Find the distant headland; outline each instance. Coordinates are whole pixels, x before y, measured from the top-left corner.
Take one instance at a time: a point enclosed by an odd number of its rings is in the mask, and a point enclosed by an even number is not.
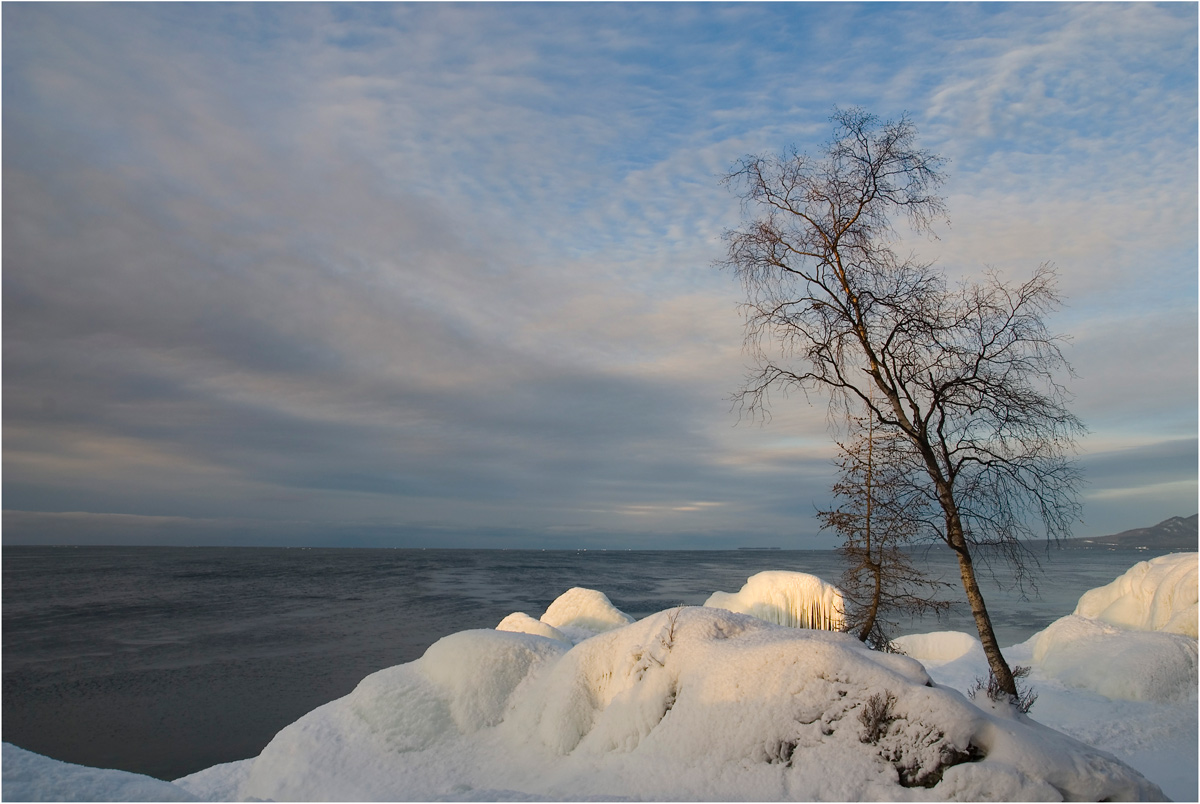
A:
[[[1127,530],[1116,534],[1098,537],[1069,539],[1061,543],[1063,547],[1072,548],[1100,547],[1166,549],[1175,549],[1193,551],[1197,550],[1198,534],[1198,514],[1187,517],[1172,517],[1152,526]]]

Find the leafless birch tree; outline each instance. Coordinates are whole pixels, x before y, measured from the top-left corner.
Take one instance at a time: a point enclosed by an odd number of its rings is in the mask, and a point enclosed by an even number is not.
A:
[[[1043,534],[1053,540],[1067,535],[1078,512],[1078,474],[1071,459],[1074,441],[1084,428],[1067,407],[1068,396],[1058,377],[1070,371],[1061,350],[1063,338],[1050,332],[1045,319],[1058,305],[1055,270],[1044,263],[1024,282],[1012,285],[993,272],[974,282],[953,286],[931,264],[899,256],[892,218],[903,214],[916,232],[926,232],[946,211],[938,192],[944,160],[915,146],[915,128],[906,117],[888,123],[855,108],[836,112],[834,139],[816,159],[801,153],[743,158],[725,179],[743,199],[747,220],[726,235],[727,265],[743,281],[748,348],[759,364],[738,396],[745,412],[767,412],[772,390],[819,389],[829,392],[832,413],[846,415],[861,410],[881,429],[905,436],[941,515],[928,523],[957,556],[963,587],[995,680],[1014,699],[1018,693],[1012,674],[1000,651],[976,576],[975,555],[980,546],[990,544],[1020,562],[1020,540]]]

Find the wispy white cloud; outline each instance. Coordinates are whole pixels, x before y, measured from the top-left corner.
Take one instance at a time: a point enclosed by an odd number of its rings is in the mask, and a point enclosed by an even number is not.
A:
[[[744,372],[736,285],[711,265],[739,208],[717,179],[744,152],[819,145],[833,104],[862,103],[888,117],[908,108],[935,148],[951,155],[953,226],[929,246],[953,271],[993,262],[1020,272],[1047,258],[1061,264],[1081,361],[1080,408],[1098,425],[1094,449],[1195,435],[1195,332],[1195,27],[1186,7],[1081,6],[621,5],[16,5],[5,6],[5,483],[9,507],[327,525],[554,533],[748,534],[815,533],[814,507],[828,492],[832,453],[821,399],[782,399],[770,426],[736,425],[728,399]],[[1149,410],[1154,423],[1137,430],[1120,424]],[[1119,386],[1157,387],[1152,404]]]

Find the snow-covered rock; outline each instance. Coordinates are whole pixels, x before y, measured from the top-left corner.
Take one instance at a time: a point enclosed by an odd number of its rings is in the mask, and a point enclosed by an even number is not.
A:
[[[1084,593],[1073,614],[1100,621],[1125,629],[1183,634],[1196,639],[1198,635],[1198,553],[1176,553],[1140,562],[1110,584]]]
[[[1197,800],[1196,641],[1182,634],[1127,629],[1076,614],[1064,617],[1022,643],[1002,650],[1010,665],[1030,666],[1031,674],[1022,682],[1038,696],[1029,717],[1119,757],[1153,779],[1173,800]],[[978,640],[972,635],[945,632],[904,636],[894,640],[905,653],[921,660],[937,683],[968,694],[987,678],[988,664]],[[1178,594],[1177,572],[1161,572],[1164,563],[1186,568],[1189,557],[1156,563],[1154,574],[1145,572],[1148,561],[1132,574],[1142,580],[1128,597],[1142,601],[1142,611],[1148,613],[1157,604],[1161,612],[1164,600],[1186,601],[1186,594]],[[1119,580],[1102,588],[1104,594],[1086,593],[1082,599],[1092,602],[1108,598],[1100,612],[1118,599],[1110,592],[1127,584]],[[1146,584],[1149,576],[1176,588],[1175,594],[1157,593]],[[978,706],[989,706],[985,697],[976,695]],[[1153,622],[1139,614],[1134,621]]]
[[[69,802],[128,801],[197,801],[198,797],[174,784],[147,776],[117,770],[93,768],[54,760],[20,748],[9,743],[2,743],[3,786],[3,801],[62,801]]]
[[[554,628],[574,642],[633,622],[633,618],[616,608],[605,594],[597,590],[575,587],[560,595],[548,608],[541,618],[541,622]]]
[[[1198,648],[1197,639],[1172,633],[1121,629],[1099,620],[1070,615],[1058,620],[1033,638],[1033,662],[1043,675],[1060,680],[1070,686],[1089,689],[1113,699],[1156,701],[1182,700],[1195,696],[1197,684]]]
[[[280,732],[260,756],[246,765],[222,766],[177,781],[180,786],[210,798],[287,800],[584,799],[713,800],[1160,799],[1160,789],[1112,757],[1009,711],[986,711],[953,690],[933,686],[924,668],[910,657],[869,651],[853,637],[832,632],[786,628],[720,609],[692,607],[667,611],[568,646],[554,639],[507,631],[465,631],[439,641],[419,661],[370,675],[349,695],[314,711]]]
[[[844,607],[842,595],[838,588],[811,574],[788,571],[765,571],[752,576],[737,593],[714,592],[706,601],[705,606],[746,614],[768,622],[791,627],[811,627],[818,625],[829,630],[839,630],[844,620]]]
[[[1188,610],[1187,558],[1147,563],[1081,600],[1079,608],[1023,644],[1004,650],[1011,663],[1029,664],[1040,696],[1030,719],[1003,704],[964,697],[988,670],[977,638],[951,631],[898,638],[905,655],[872,652],[849,635],[769,624],[766,618],[796,626],[817,610],[841,612],[836,588],[800,573],[760,573],[736,595],[714,594],[706,608],[675,608],[634,623],[598,591],[574,588],[554,602],[540,621],[516,612],[493,630],[459,632],[436,642],[420,660],[369,675],[350,695],[319,708],[281,731],[258,757],[208,768],[171,784],[133,774],[69,765],[4,745],[4,800],[250,800],[614,800],[1090,800],[1160,799],[1163,791],[1114,756],[1035,722],[1043,719],[1152,773],[1179,798],[1195,799],[1197,640],[1174,631]],[[720,609],[722,605],[747,609],[755,617]]]
[[[533,668],[548,659],[557,659],[569,649],[561,641],[539,637],[516,639],[501,631],[479,630],[454,633],[433,644],[413,666],[449,703],[450,714],[458,731],[469,733],[501,721],[511,695]]]
[[[1112,699],[1167,702],[1195,699],[1198,679],[1197,610],[1197,553],[1171,554],[1139,563],[1109,584],[1084,593],[1073,614],[1059,619],[1030,639],[1032,663],[1041,676],[1054,679],[1070,687],[1091,690]]]
[[[524,612],[516,612],[507,616],[496,626],[496,630],[535,635],[557,640],[571,645],[571,639],[556,628],[532,617]]]

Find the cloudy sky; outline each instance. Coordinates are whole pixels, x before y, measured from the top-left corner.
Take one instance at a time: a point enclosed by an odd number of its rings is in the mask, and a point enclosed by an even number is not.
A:
[[[1078,536],[1117,532],[1197,510],[1197,5],[509,4],[5,4],[3,10],[3,543],[303,544],[516,547],[825,547],[813,511],[829,502],[833,452],[823,398],[779,400],[769,425],[739,421],[729,401],[746,374],[739,284],[713,265],[742,210],[719,179],[741,155],[820,147],[834,106],[862,106],[886,119],[909,112],[925,146],[948,157],[950,223],[912,246],[958,277],[993,266],[1020,280],[1045,260],[1059,266],[1067,305],[1050,323],[1072,337],[1074,409],[1091,429],[1079,448],[1088,483]]]

